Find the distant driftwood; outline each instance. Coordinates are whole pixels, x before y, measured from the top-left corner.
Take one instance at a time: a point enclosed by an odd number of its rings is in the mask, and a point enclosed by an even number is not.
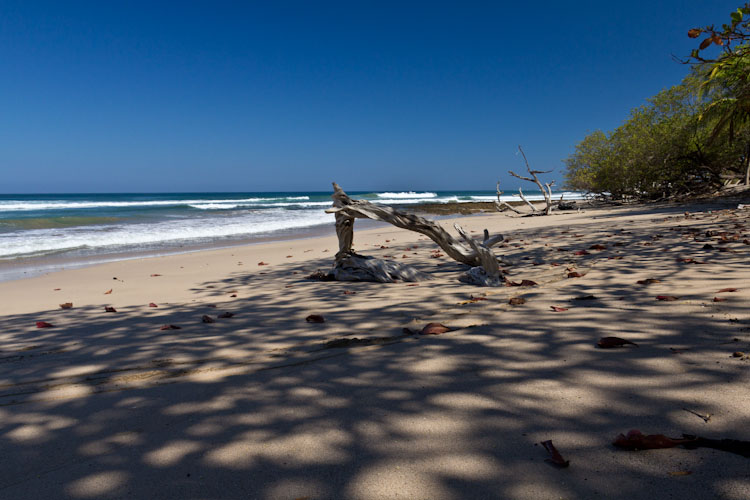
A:
[[[373,258],[357,254],[352,250],[353,236],[353,223],[356,218],[366,218],[389,223],[397,227],[424,234],[436,243],[449,257],[472,268],[460,279],[469,283],[485,286],[499,286],[503,281],[499,268],[497,258],[490,248],[503,240],[503,235],[489,236],[488,230],[484,231],[484,240],[479,242],[470,237],[458,224],[454,225],[460,236],[460,240],[453,237],[438,224],[418,216],[401,212],[389,206],[378,205],[362,200],[352,200],[337,183],[333,183],[333,208],[325,211],[336,215],[336,228],[339,244],[332,273],[334,279],[342,281],[363,281],[392,282],[396,280],[407,281],[420,281],[431,277],[407,265]]]
[[[555,204],[552,200],[552,192],[551,188],[554,184],[554,180],[543,184],[537,174],[545,174],[553,171],[548,171],[532,170],[521,146],[519,144],[518,148],[523,157],[527,171],[531,177],[522,176],[512,171],[508,171],[511,175],[519,179],[535,183],[543,195],[545,203],[545,208],[541,211],[534,206],[524,195],[521,188],[519,188],[519,196],[531,209],[531,213],[525,214],[501,199],[500,183],[498,182],[496,186],[497,197],[496,206],[499,211],[503,211],[509,209],[514,212],[521,215],[549,215]],[[558,204],[562,204],[562,196]]]

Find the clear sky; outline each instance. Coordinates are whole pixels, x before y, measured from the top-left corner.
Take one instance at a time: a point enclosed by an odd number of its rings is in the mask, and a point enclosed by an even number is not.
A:
[[[534,168],[555,170],[554,177],[562,181],[563,161],[588,132],[616,128],[634,107],[664,88],[678,83],[688,71],[671,57],[687,55],[696,43],[685,35],[689,28],[726,21],[741,0],[558,1],[515,2],[302,1],[298,2],[150,1],[1,0],[0,5],[0,193],[327,190],[334,179],[347,190],[418,190],[493,189],[498,178],[507,191],[526,183],[508,177],[507,169],[524,170],[516,149],[521,143]]]

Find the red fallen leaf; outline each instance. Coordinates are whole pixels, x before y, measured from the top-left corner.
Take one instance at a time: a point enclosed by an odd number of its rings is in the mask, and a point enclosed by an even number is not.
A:
[[[157,277],[161,276],[161,274],[155,273],[153,274],[151,274],[150,277]]]
[[[611,348],[619,347],[627,345],[632,345],[638,347],[638,345],[631,341],[617,337],[603,337],[597,342],[597,346],[604,349]]]
[[[556,306],[550,306],[553,311],[558,312],[562,312],[570,310],[567,308]]]
[[[410,283],[405,286],[410,287],[419,286],[419,283]]]
[[[590,250],[604,250],[608,248],[604,245],[599,244],[595,244],[589,247]]]
[[[430,255],[430,258],[438,258],[443,256],[443,254],[439,253],[435,253]]]
[[[158,307],[158,305],[152,302],[148,304],[148,306],[154,308]]]
[[[539,285],[535,282],[531,280],[527,280],[525,279],[521,281],[520,286],[524,287],[529,286],[535,286]]]
[[[578,250],[580,251],[576,251],[575,250],[574,255],[582,256],[585,255],[589,255],[589,252],[585,250]]]
[[[699,261],[692,258],[677,258],[675,262],[682,263],[705,264],[707,263],[704,261]]]
[[[556,449],[551,440],[547,440],[542,442],[541,443],[549,454],[550,454],[550,458],[544,460],[562,468],[569,466],[569,461],[563,459],[563,458],[557,449]]]
[[[37,321],[36,323],[36,327],[39,328],[49,328],[54,327],[54,325],[50,323],[43,321]]]
[[[402,258],[408,258],[408,255],[404,254],[403,253]]]
[[[62,289],[60,288],[54,288],[53,291],[59,291]]]
[[[560,263],[554,262],[553,261],[550,265],[554,267],[557,267],[563,265]]]
[[[505,282],[505,286],[510,287],[516,286],[520,286],[520,284],[521,283],[510,280],[508,280]]]
[[[638,430],[630,430],[627,435],[619,434],[612,444],[618,447],[631,450],[659,449],[672,448],[692,441],[695,439],[678,439],[670,438],[660,434],[650,435],[644,435]]]
[[[237,294],[232,294],[231,293],[230,298],[236,298],[237,296]]]
[[[656,298],[657,300],[662,301],[675,301],[679,299],[679,297],[666,295],[658,295]]]
[[[205,323],[214,323],[215,321],[214,319],[207,315],[203,315],[202,318],[202,322]]]
[[[181,327],[176,325],[171,324],[167,324],[160,327],[160,330],[174,330],[181,329]]]
[[[356,291],[346,290],[344,290],[343,294],[346,295],[355,295],[356,293]]]
[[[445,333],[451,331],[451,329],[439,323],[428,323],[419,333],[422,335],[435,335]]]
[[[314,314],[306,317],[306,322],[311,323],[324,323],[325,321],[324,317],[320,315],[316,315]]]
[[[569,278],[576,278],[585,276],[586,275],[578,272],[569,272],[567,276]]]
[[[105,312],[115,313],[117,312],[115,308],[110,306],[105,306]]]
[[[285,288],[291,288],[294,286],[290,284],[289,285],[285,285]]]
[[[739,289],[735,288],[724,288],[719,290],[718,289],[717,293],[731,292],[735,292]]]
[[[269,265],[268,263],[262,261],[258,263],[258,266],[262,266]]]
[[[59,305],[61,309],[69,309],[73,307],[73,303],[69,302],[67,302]]]
[[[662,282],[661,281],[661,280],[650,278],[646,279],[637,281],[637,284],[644,285],[648,285],[658,283]]]
[[[508,303],[511,305],[521,305],[525,303],[526,301],[524,298],[520,297],[514,297],[509,299]]]
[[[714,297],[713,300],[713,302],[723,302],[728,300],[726,298]]]
[[[225,318],[232,318],[234,315],[234,313],[229,312],[225,312],[220,314],[216,317],[224,319]]]
[[[286,258],[291,258],[294,256],[292,255],[287,255]]]
[[[113,290],[114,289],[109,289],[108,291],[104,292],[105,296],[107,294],[111,294]]]
[[[380,247],[381,249],[385,249],[389,248],[389,247],[382,245]]]

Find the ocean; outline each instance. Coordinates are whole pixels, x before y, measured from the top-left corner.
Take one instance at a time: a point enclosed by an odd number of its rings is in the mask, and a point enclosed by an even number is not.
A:
[[[0,195],[0,280],[16,279],[56,269],[135,257],[160,255],[262,241],[309,236],[333,232],[334,216],[323,211],[331,205],[331,192],[250,192],[243,193],[81,194]],[[410,192],[350,192],[350,197],[384,204],[406,206],[425,203],[492,201],[497,197],[492,191]],[[530,191],[524,194],[530,199],[542,199],[541,193]],[[565,199],[581,198],[578,193],[565,193]],[[502,196],[507,200],[518,200],[517,196]]]

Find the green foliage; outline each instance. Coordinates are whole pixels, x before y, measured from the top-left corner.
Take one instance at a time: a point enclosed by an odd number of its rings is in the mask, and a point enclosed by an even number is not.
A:
[[[691,55],[694,71],[681,84],[662,91],[642,106],[631,111],[630,117],[619,127],[608,134],[600,130],[588,135],[565,161],[567,167],[566,180],[569,188],[597,193],[608,193],[615,197],[658,198],[712,189],[720,185],[724,178],[750,171],[750,2],[731,14],[731,22],[716,30],[713,26],[689,30],[688,37],[697,38],[704,34],[708,35]],[[702,57],[700,52],[712,45],[721,47],[721,53],[713,59]]]

